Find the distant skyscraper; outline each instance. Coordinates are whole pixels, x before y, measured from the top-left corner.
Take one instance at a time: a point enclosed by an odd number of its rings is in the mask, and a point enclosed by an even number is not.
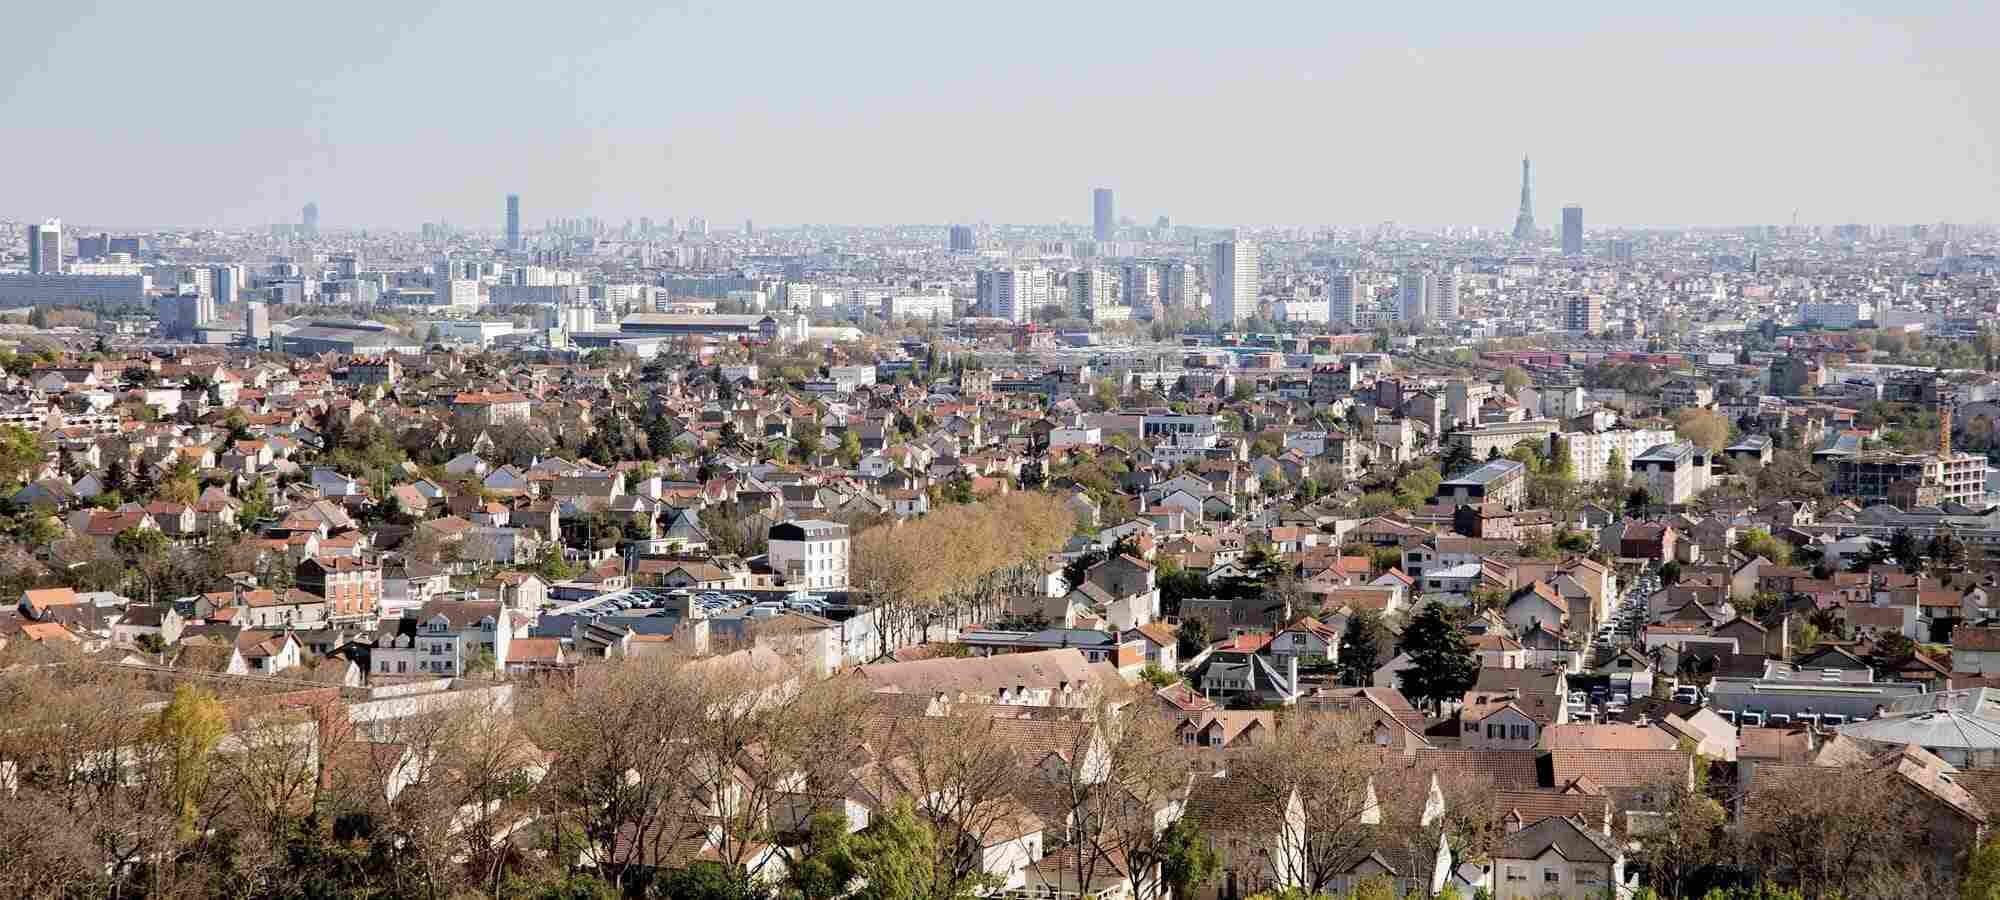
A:
[[[1533,239],[1536,232],[1533,212],[1530,173],[1530,160],[1524,156],[1522,163],[1522,178],[1520,196],[1520,205],[1512,235],[1515,240],[1524,241]]]
[[[1357,274],[1336,266],[1330,274],[1327,291],[1329,307],[1328,311],[1329,323],[1336,326],[1352,326],[1356,321],[1356,298],[1360,288]]]
[[[1200,297],[1200,265],[1179,261],[1158,263],[1161,278],[1160,295],[1161,305],[1183,311],[1198,305]]]
[[[1230,327],[1256,313],[1260,281],[1258,247],[1254,242],[1246,240],[1218,242],[1214,245],[1211,283],[1212,289],[1210,318],[1218,327]]]
[[[241,284],[241,267],[233,265],[221,265],[210,268],[210,285],[211,295],[218,304],[232,304],[238,301]]]
[[[1583,253],[1583,207],[1575,205],[1563,207],[1562,214],[1562,231],[1561,248],[1564,255],[1574,256]]]
[[[751,236],[755,234],[754,221],[747,217],[744,222],[743,233],[746,236]]]
[[[316,202],[307,202],[302,209],[301,232],[304,237],[311,238],[317,238],[319,231],[319,209]]]
[[[62,227],[60,219],[52,218],[39,225],[30,225],[28,231],[30,259],[29,266],[31,274],[60,274],[64,271],[62,251]]]
[[[1115,229],[1113,190],[1106,188],[1098,188],[1093,191],[1094,224],[1093,237],[1098,241],[1106,241],[1111,239]]]
[[[952,225],[949,230],[949,240],[948,249],[953,252],[972,252],[976,250],[976,242],[972,227],[965,225]]]
[[[1441,322],[1453,322],[1459,318],[1459,296],[1460,282],[1459,273],[1455,270],[1447,270],[1437,274],[1433,281],[1428,304],[1432,317]]]
[[[1034,309],[1047,303],[1050,295],[1049,272],[1043,269],[1002,269],[976,272],[976,294],[978,303],[986,308],[987,315],[1017,323],[1029,321]]]
[[[1431,293],[1434,287],[1434,277],[1430,272],[1405,272],[1399,279],[1398,307],[1401,321],[1419,326],[1427,322],[1432,316],[1431,303]]]
[[[523,249],[521,230],[520,203],[520,198],[518,194],[508,194],[505,199],[506,213],[506,228],[505,245],[507,250],[517,252]]]
[[[1144,318],[1153,316],[1161,295],[1161,280],[1159,267],[1145,263],[1132,263],[1124,266],[1121,274],[1122,286],[1121,291],[1126,305],[1132,307],[1134,317]]]

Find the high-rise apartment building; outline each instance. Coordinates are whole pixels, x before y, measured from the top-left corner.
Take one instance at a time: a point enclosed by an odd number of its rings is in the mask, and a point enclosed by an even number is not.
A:
[[[518,194],[508,194],[505,199],[506,215],[506,226],[505,245],[507,250],[517,252],[523,249],[521,230],[520,205],[520,198]]]
[[[1569,332],[1579,334],[1596,334],[1602,330],[1602,300],[1598,296],[1590,294],[1582,294],[1567,298],[1565,314],[1565,329]]]
[[[1441,322],[1453,322],[1459,318],[1460,275],[1454,268],[1437,273],[1434,277],[1428,301],[1429,309],[1432,317]]]
[[[975,276],[977,302],[986,309],[987,315],[1017,323],[1029,321],[1034,310],[1048,303],[1050,295],[1050,278],[1048,270],[1036,269],[1008,269],[979,271]]]
[[[308,201],[302,209],[300,234],[308,238],[317,238],[319,233],[319,209],[316,202]]]
[[[1092,267],[1074,271],[1069,274],[1070,301],[1078,315],[1088,318],[1095,318],[1097,309],[1119,305],[1119,280],[1107,269]]]
[[[52,218],[39,225],[32,225],[28,227],[29,250],[29,269],[31,274],[60,274],[64,271],[63,260],[62,226],[60,219]]]
[[[1359,278],[1356,273],[1337,267],[1330,274],[1327,288],[1328,304],[1328,319],[1330,324],[1337,327],[1352,326],[1357,323],[1356,312],[1357,295],[1360,290]]]
[[[1183,261],[1172,261],[1159,264],[1161,275],[1160,300],[1163,306],[1185,311],[1197,305],[1201,295],[1199,266]]]
[[[1583,207],[1575,205],[1564,206],[1562,213],[1562,226],[1561,249],[1563,254],[1570,256],[1580,255],[1583,251]]]
[[[1432,317],[1431,296],[1434,286],[1434,277],[1430,272],[1413,271],[1404,273],[1400,276],[1397,303],[1397,309],[1400,321],[1417,326],[1425,324]]]
[[[1256,313],[1258,293],[1261,282],[1259,251],[1254,241],[1238,240],[1217,242],[1213,247],[1210,319],[1220,327],[1230,327]]]
[[[1098,188],[1093,191],[1093,237],[1098,241],[1110,240],[1115,230],[1113,191],[1108,188]]]
[[[952,225],[949,230],[949,250],[953,252],[974,252],[976,248],[976,241],[972,227],[967,225]]]
[[[1144,263],[1132,263],[1124,266],[1122,272],[1122,293],[1125,302],[1131,309],[1134,316],[1144,318],[1153,316],[1161,298],[1161,268],[1155,265]]]

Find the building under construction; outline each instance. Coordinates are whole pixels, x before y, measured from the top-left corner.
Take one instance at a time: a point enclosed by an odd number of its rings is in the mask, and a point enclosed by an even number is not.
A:
[[[1936,379],[1927,393],[1935,398],[1940,418],[1937,449],[1931,454],[1878,451],[1860,453],[1834,460],[1831,493],[1835,496],[1888,502],[1905,510],[1954,503],[1973,508],[1984,508],[1989,465],[1985,455],[1953,452],[1951,443],[1952,421],[1955,395],[1949,384]]]

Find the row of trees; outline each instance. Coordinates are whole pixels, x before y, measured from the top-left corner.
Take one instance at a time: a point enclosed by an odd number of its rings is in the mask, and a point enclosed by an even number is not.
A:
[[[1045,559],[1063,546],[1076,527],[1075,512],[1051,495],[1019,490],[974,504],[943,506],[918,519],[875,526],[853,536],[849,582],[877,609],[878,627],[886,644],[896,646],[937,637],[939,631],[998,618],[1009,598],[1030,590]]]

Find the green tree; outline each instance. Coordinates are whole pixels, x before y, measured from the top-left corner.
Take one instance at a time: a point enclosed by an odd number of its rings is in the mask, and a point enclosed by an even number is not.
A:
[[[1446,477],[1453,476],[1473,467],[1476,462],[1467,443],[1451,440],[1447,434],[1446,447],[1440,463],[1440,472]]]
[[[1669,560],[1661,567],[1660,574],[1662,583],[1670,586],[1678,583],[1682,573],[1682,569],[1678,561]]]
[[[1177,644],[1177,658],[1184,660],[1192,658],[1206,648],[1212,639],[1206,621],[1198,618],[1184,618],[1176,632]]]
[[[1480,665],[1466,636],[1449,622],[1441,605],[1432,601],[1409,622],[1404,631],[1402,649],[1409,658],[1410,668],[1401,673],[1401,690],[1413,701],[1441,710],[1443,703],[1458,700],[1477,681]]]
[[[1530,377],[1526,371],[1518,366],[1509,366],[1502,372],[1502,382],[1508,394],[1516,394],[1531,383]]]
[[[1360,609],[1351,615],[1340,639],[1337,656],[1337,677],[1342,685],[1358,687],[1371,685],[1374,671],[1379,664],[1381,636],[1385,630],[1378,613],[1370,609]]]
[[[1167,671],[1156,663],[1148,663],[1139,673],[1140,678],[1155,689],[1169,686],[1178,680],[1173,674]]]
[[[1761,556],[1780,566],[1790,565],[1794,548],[1789,544],[1777,539],[1764,529],[1750,529],[1738,537],[1737,549],[1748,556]]]
[[[1960,900],[2000,900],[2000,837],[1989,837],[1974,850],[1967,863],[1967,870],[1960,883]]]
[[[1219,867],[1219,860],[1209,841],[1196,824],[1183,817],[1174,821],[1163,833],[1159,842],[1161,862],[1161,882],[1171,889],[1172,896],[1183,897],[1191,896],[1194,888],[1207,884],[1214,878]]]
[[[10,487],[26,480],[28,476],[45,459],[45,452],[39,435],[16,426],[0,426],[0,487]]]

